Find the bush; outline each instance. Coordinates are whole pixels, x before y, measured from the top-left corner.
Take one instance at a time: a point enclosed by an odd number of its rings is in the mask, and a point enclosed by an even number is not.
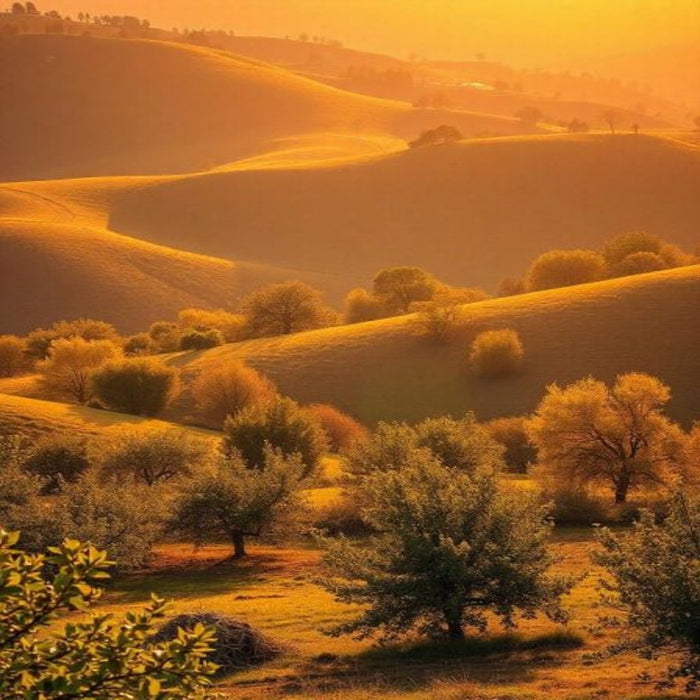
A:
[[[450,143],[458,141],[464,138],[458,128],[448,125],[441,125],[441,126],[422,132],[418,138],[409,142],[409,146],[411,149],[430,145],[434,145],[442,143]]]
[[[486,423],[485,427],[493,439],[505,448],[503,457],[509,471],[515,473],[527,473],[529,464],[534,464],[537,456],[537,450],[530,440],[527,430],[527,419],[523,417],[508,417],[495,419]]]
[[[145,427],[131,428],[115,427],[94,440],[90,445],[94,464],[101,469],[104,476],[122,478],[134,478],[150,486],[179,477],[190,476],[207,461],[212,446],[205,439],[192,436],[185,430],[174,428],[151,428]]]
[[[56,340],[60,339],[81,338],[86,341],[110,341],[114,343],[119,343],[119,336],[114,326],[103,321],[82,318],[72,321],[60,321],[54,324],[48,329],[37,329],[29,334],[26,339],[27,351],[33,358],[40,360],[48,357],[50,345]]]
[[[363,425],[353,418],[331,405],[325,404],[312,404],[306,407],[306,411],[311,415],[313,420],[319,424],[325,432],[330,450],[334,452],[338,452],[348,449],[354,442],[366,438],[369,433]]]
[[[124,341],[123,348],[124,353],[128,356],[147,356],[153,354],[159,349],[157,345],[149,335],[145,333],[141,333],[130,336]]]
[[[349,292],[344,301],[343,323],[348,324],[352,324],[374,320],[386,317],[388,312],[383,301],[372,295],[365,288],[356,288]]]
[[[166,321],[157,321],[152,324],[149,329],[149,335],[158,352],[163,353],[175,352],[179,348],[180,333],[180,329],[177,324]]]
[[[627,257],[640,252],[657,254],[661,251],[662,242],[660,238],[652,234],[644,232],[629,232],[616,236],[606,243],[603,248],[602,253],[611,272],[616,275],[619,271],[618,268]]]
[[[37,363],[37,370],[42,374],[42,383],[52,395],[61,398],[66,398],[82,404],[92,397],[91,378],[94,372],[105,363],[121,356],[121,348],[113,342],[108,340],[88,341],[79,336],[68,338],[59,338],[51,343],[47,358]]]
[[[153,638],[156,643],[169,642],[177,639],[182,630],[191,632],[200,625],[214,632],[213,648],[207,655],[207,659],[217,666],[216,676],[223,676],[258,665],[275,658],[282,653],[282,647],[253,628],[248,624],[218,613],[206,612],[198,612],[179,615],[162,626]]]
[[[201,350],[213,348],[224,344],[224,336],[219,330],[213,329],[204,330],[188,329],[180,336],[179,345],[179,350]]]
[[[304,467],[302,476],[306,478],[316,471],[322,455],[328,448],[326,436],[321,426],[308,413],[289,398],[277,397],[263,404],[248,406],[226,420],[224,424],[224,449],[227,454],[239,453],[247,465],[252,468],[260,468],[264,463],[267,446],[278,450],[285,456],[299,455]]]
[[[526,280],[519,278],[505,278],[500,282],[497,294],[498,297],[505,297],[518,295],[528,292]]]
[[[321,292],[300,281],[293,281],[268,286],[253,293],[242,302],[242,311],[246,318],[246,336],[253,337],[284,335],[333,325],[337,319],[335,313],[323,304]]]
[[[10,377],[19,374],[28,368],[28,364],[25,352],[25,342],[19,337],[12,335],[2,335],[0,338],[0,377]]]
[[[483,377],[495,378],[514,374],[521,370],[524,356],[524,351],[522,343],[516,331],[509,329],[480,332],[471,345],[469,353],[469,365],[476,374]]]
[[[274,384],[257,371],[238,361],[229,361],[225,363],[209,366],[202,370],[192,384],[191,391],[198,412],[206,424],[215,429],[221,429],[226,418],[249,406],[262,403],[270,400],[277,394]]]
[[[408,313],[410,306],[415,302],[432,300],[438,288],[439,282],[431,275],[418,267],[396,267],[384,269],[378,272],[373,281],[373,295],[382,302],[389,312],[401,314]]]
[[[542,255],[535,260],[527,274],[527,291],[534,291],[571,286],[602,280],[606,274],[606,268],[605,259],[598,253],[588,250],[553,250]]]
[[[242,315],[231,313],[221,309],[214,311],[196,308],[188,308],[179,312],[178,316],[179,326],[184,329],[194,329],[202,331],[217,330],[222,334],[228,344],[242,339],[245,319]]]
[[[45,480],[44,492],[56,492],[59,488],[62,481],[70,483],[75,481],[89,468],[90,464],[87,452],[87,442],[85,437],[67,434],[47,435],[38,440],[22,462],[22,468],[26,471],[41,477]]]
[[[92,376],[93,391],[106,406],[113,410],[139,415],[154,416],[161,412],[175,396],[178,388],[178,375],[176,370],[150,358],[127,358],[127,359],[111,361],[103,365]]]
[[[641,274],[666,269],[667,266],[663,259],[656,253],[639,251],[626,256],[619,264],[616,269],[618,274],[622,276]]]
[[[13,583],[0,588],[0,696],[6,700],[25,700],[29,698],[167,698],[175,700],[197,697],[215,668],[204,659],[211,649],[212,632],[200,625],[168,642],[154,640],[154,620],[163,617],[167,609],[164,601],[155,597],[146,609],[138,613],[130,612],[117,621],[107,614],[85,619],[83,613],[100,598],[101,590],[96,584],[109,577],[106,571],[110,564],[105,553],[73,541],[66,541],[47,555],[27,555],[16,549],[18,535],[0,531],[0,580]],[[54,626],[60,617],[77,615],[79,619],[71,620],[60,630]],[[50,635],[45,632],[49,625],[54,627]]]

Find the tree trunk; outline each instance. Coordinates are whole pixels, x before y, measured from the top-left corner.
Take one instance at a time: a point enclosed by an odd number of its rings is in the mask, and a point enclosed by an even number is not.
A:
[[[234,550],[233,559],[240,559],[246,557],[247,555],[245,548],[245,540],[243,535],[237,534],[233,534],[232,539]]]
[[[446,616],[447,623],[448,629],[448,636],[450,640],[464,640],[465,636],[461,621]]]
[[[630,485],[630,479],[629,475],[624,474],[619,480],[616,485],[615,494],[615,504],[625,503]]]

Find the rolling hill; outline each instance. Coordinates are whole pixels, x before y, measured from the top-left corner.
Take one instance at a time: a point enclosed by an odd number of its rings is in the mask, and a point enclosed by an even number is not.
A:
[[[674,393],[668,413],[687,425],[700,417],[700,398],[696,392],[700,377],[700,364],[694,359],[700,346],[700,265],[691,267],[477,303],[463,307],[462,323],[452,342],[441,346],[426,338],[416,315],[229,345],[198,353],[179,353],[170,359],[190,379],[203,369],[233,359],[243,360],[273,379],[281,391],[302,402],[329,402],[369,423],[390,419],[415,421],[428,416],[446,414],[460,415],[472,409],[481,419],[533,411],[549,382],[566,383],[590,375],[610,382],[618,373],[637,371],[651,373],[670,385]],[[524,373],[508,379],[486,381],[470,374],[466,361],[467,348],[478,332],[503,327],[515,328],[520,335],[526,352]],[[189,409],[185,401],[179,410],[186,413]]]
[[[22,35],[4,37],[0,44],[0,93],[5,104],[13,108],[0,111],[0,131],[13,136],[3,142],[0,181],[104,175],[173,173],[205,169],[257,153],[270,139],[319,131],[380,132],[411,138],[427,127],[450,121],[468,134],[488,130],[509,135],[529,130],[516,120],[495,116],[440,110],[418,110],[405,103],[361,96],[330,87],[273,66],[217,50],[157,41],[103,38],[84,36]]]
[[[323,167],[252,168],[171,180],[131,191],[114,203],[109,223],[110,229],[156,243],[214,256],[368,279],[379,268],[395,265],[419,265],[452,284],[481,285],[493,290],[502,277],[520,275],[536,255],[553,248],[597,247],[612,235],[632,230],[644,229],[690,249],[697,247],[700,215],[700,150],[697,146],[661,136],[592,134],[583,136],[557,135],[488,139],[415,149],[367,159],[360,163],[344,163]]]

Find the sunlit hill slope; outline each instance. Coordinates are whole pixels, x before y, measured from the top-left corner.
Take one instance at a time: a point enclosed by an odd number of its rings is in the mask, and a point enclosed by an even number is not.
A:
[[[413,137],[421,128],[447,120],[445,111],[417,110],[405,103],[360,96],[317,83],[279,68],[217,50],[154,41],[42,35],[6,36],[0,42],[0,95],[11,108],[0,111],[0,129],[13,137],[4,141],[0,180],[19,180],[89,175],[150,174],[199,170],[255,153],[267,140],[277,137],[322,130],[379,131]],[[524,128],[514,119],[464,113],[448,117],[467,133],[488,129],[520,134]]]
[[[230,345],[200,353],[182,353],[170,360],[185,370],[186,377],[229,359],[243,359],[272,378],[283,392],[303,402],[330,402],[370,423],[382,419],[416,420],[426,416],[475,410],[480,419],[533,411],[549,382],[567,383],[589,375],[611,381],[618,372],[641,371],[656,375],[673,387],[670,415],[689,424],[700,412],[697,388],[700,378],[700,363],[694,361],[700,342],[700,323],[696,312],[700,306],[700,265],[604,282],[478,303],[464,307],[461,327],[449,344],[441,345],[425,337],[419,318],[412,316]],[[468,346],[479,331],[507,327],[517,329],[525,348],[525,370],[518,376],[496,380],[484,380],[469,373],[466,359]]]
[[[697,245],[700,214],[700,148],[665,137],[593,134],[582,136],[554,135],[480,140],[415,149],[365,161],[320,168],[294,167],[232,171],[168,182],[135,190],[115,203],[110,221],[111,229],[154,242],[231,259],[253,260],[273,265],[367,278],[384,266],[407,264],[423,267],[451,283],[484,285],[492,290],[503,277],[522,274],[529,261],[546,250],[564,247],[597,247],[607,238],[625,231],[644,229],[691,249]]]

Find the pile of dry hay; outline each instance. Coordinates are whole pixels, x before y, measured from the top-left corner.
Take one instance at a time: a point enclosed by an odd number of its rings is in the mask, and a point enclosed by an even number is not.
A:
[[[214,629],[216,637],[209,659],[220,667],[216,675],[224,675],[260,664],[274,658],[283,652],[282,647],[245,623],[217,613],[201,612],[203,613],[180,614],[160,628],[153,639],[156,643],[176,639],[179,628],[190,630],[198,623]]]

